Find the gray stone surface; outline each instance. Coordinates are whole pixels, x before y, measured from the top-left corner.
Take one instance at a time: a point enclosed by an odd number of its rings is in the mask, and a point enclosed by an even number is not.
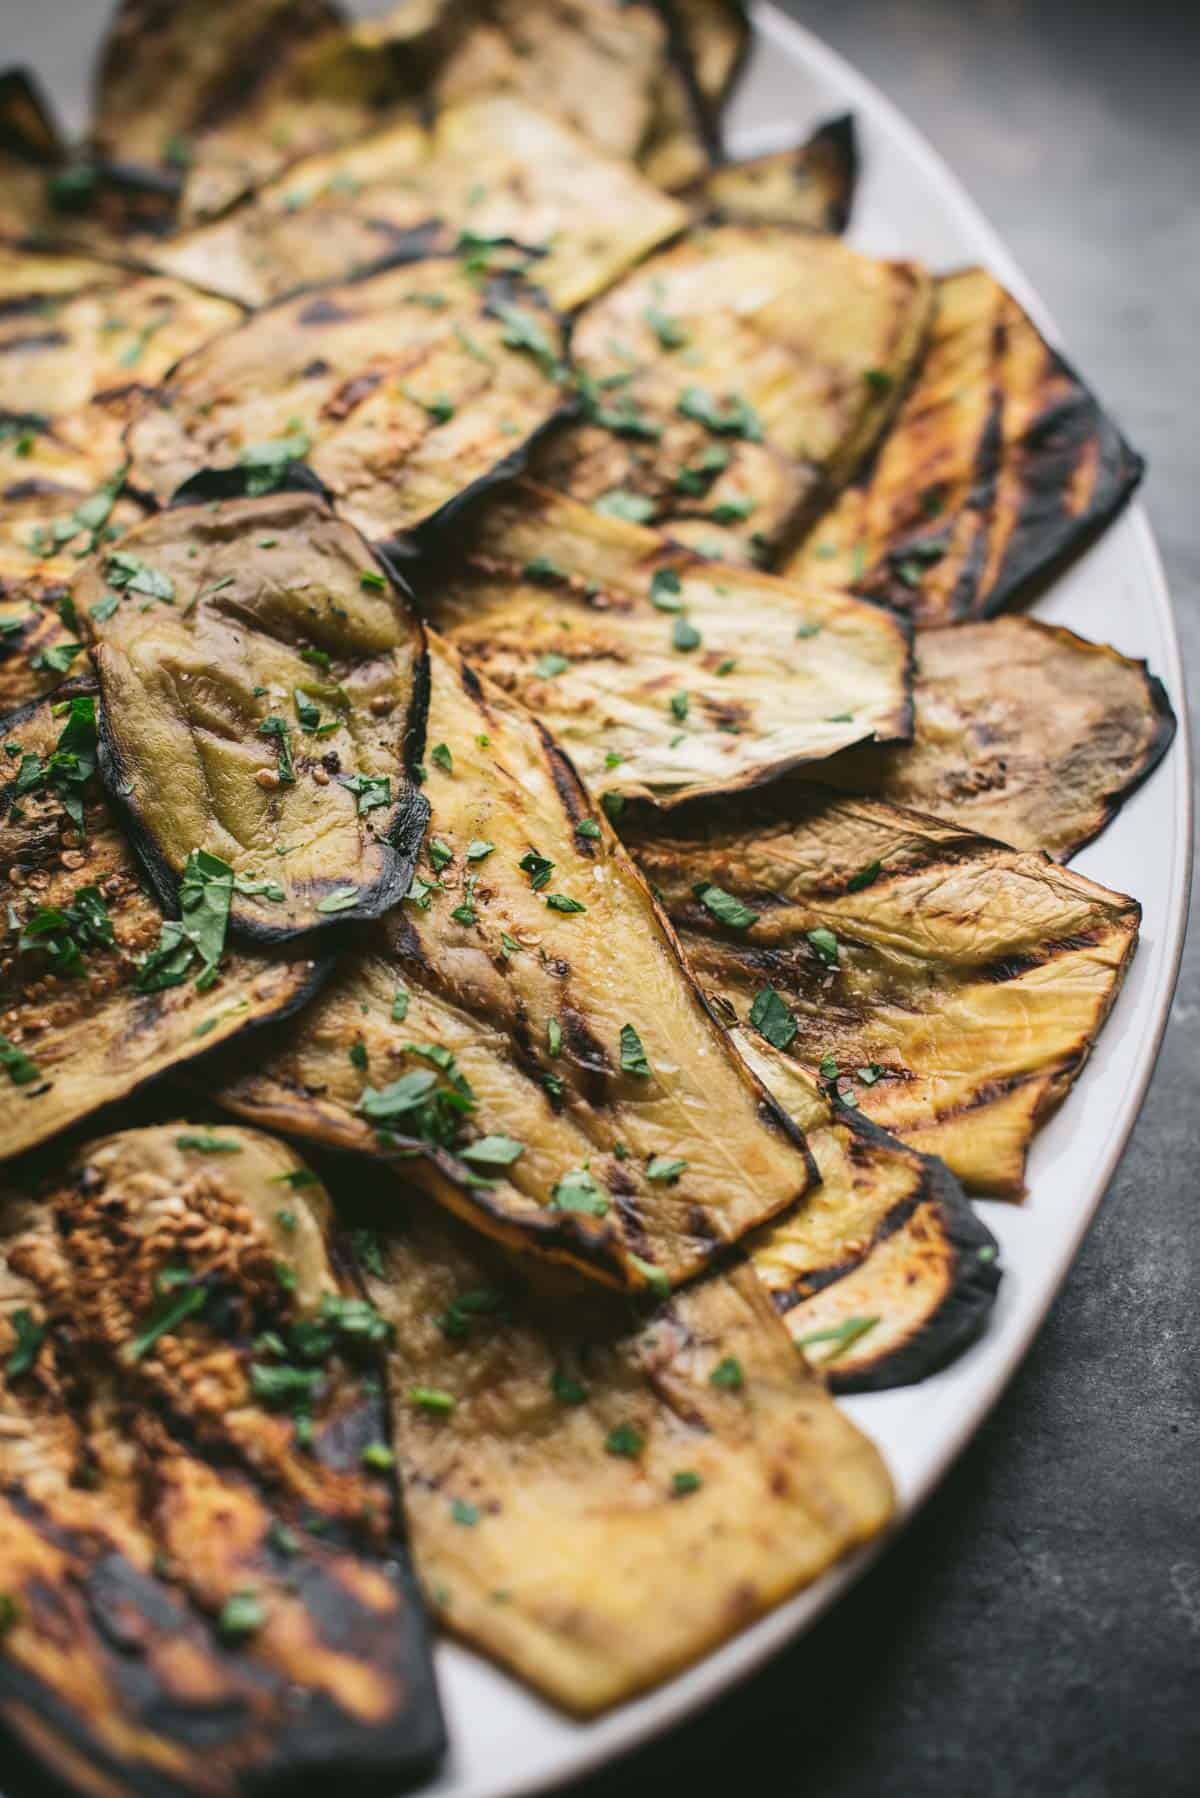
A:
[[[753,1682],[680,1732],[577,1789],[577,1798],[623,1798],[653,1790],[814,1792],[825,1798],[1195,1798],[1200,1791],[1200,1113],[1200,939],[1193,936],[1162,1058],[1139,1124],[1071,1278],[1007,1396],[924,1513],[840,1608]],[[919,122],[998,226],[1061,324],[1068,350],[1151,462],[1145,495],[1166,559],[1194,682],[1200,675],[1200,101],[1200,9],[1184,0],[1125,0],[792,0],[789,9],[855,60]],[[74,120],[82,114],[87,57],[108,0],[0,0],[4,61],[23,59],[44,70]]]

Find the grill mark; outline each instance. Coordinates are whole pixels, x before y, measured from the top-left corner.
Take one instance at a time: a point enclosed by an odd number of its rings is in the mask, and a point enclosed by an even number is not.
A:
[[[329,421],[342,422],[381,385],[384,377],[378,370],[354,376],[346,380],[324,404],[321,409],[321,416]]]
[[[61,330],[55,329],[37,333],[29,333],[6,339],[0,339],[0,355],[13,353],[21,350],[63,347],[68,345],[70,341],[69,336]]]

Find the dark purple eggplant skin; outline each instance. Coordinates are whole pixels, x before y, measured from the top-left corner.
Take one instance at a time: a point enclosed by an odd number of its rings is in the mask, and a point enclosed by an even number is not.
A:
[[[956,1359],[977,1339],[986,1326],[1002,1277],[997,1239],[977,1213],[958,1181],[940,1159],[916,1152],[851,1107],[839,1104],[837,1121],[849,1127],[858,1139],[876,1148],[895,1151],[921,1167],[921,1183],[885,1216],[864,1256],[806,1275],[803,1294],[775,1296],[781,1313],[861,1267],[873,1248],[904,1225],[919,1206],[932,1205],[952,1272],[945,1294],[907,1341],[852,1369],[839,1372],[836,1361],[828,1369],[829,1386],[836,1393],[876,1392],[916,1384]]]

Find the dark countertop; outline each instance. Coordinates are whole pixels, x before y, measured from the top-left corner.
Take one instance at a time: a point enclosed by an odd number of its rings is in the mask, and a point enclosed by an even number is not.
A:
[[[577,1788],[571,1798],[640,1798],[641,1793],[774,1789],[848,1798],[1195,1798],[1200,1789],[1200,1260],[1200,934],[1193,930],[1164,1050],[1142,1115],[1091,1234],[1041,1333],[997,1410],[912,1528],[832,1614],[749,1685],[657,1745]],[[1138,5],[1056,0],[785,0],[786,9],[849,56],[922,127],[996,225],[1059,322],[1070,354],[1150,461],[1144,495],[1164,553],[1193,684],[1200,681],[1200,349],[1200,10],[1153,0]]]
[[[775,1789],[838,1798],[1192,1798],[1200,1791],[1200,1252],[1200,1105],[1200,936],[1193,933],[1164,1050],[1146,1105],[1098,1220],[1049,1319],[1003,1401],[918,1520],[835,1611],[752,1682],[676,1733],[572,1791],[571,1798],[639,1798],[642,1793]],[[1174,0],[784,0],[784,5],[873,77],[926,131],[1000,230],[1060,323],[1069,352],[1151,463],[1144,494],[1164,552],[1190,668],[1200,670],[1200,351],[1195,343],[1200,312],[1200,11]],[[86,60],[108,0],[6,0],[6,55],[45,69],[69,113],[81,114]]]

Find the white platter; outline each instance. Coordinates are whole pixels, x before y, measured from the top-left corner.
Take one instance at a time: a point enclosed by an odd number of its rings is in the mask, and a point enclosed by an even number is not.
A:
[[[1179,647],[1160,563],[1144,512],[1135,504],[1037,605],[1037,614],[1146,660],[1164,682],[1180,720],[1179,735],[1165,763],[1075,865],[1099,881],[1136,894],[1145,909],[1141,943],[1130,975],[1090,1064],[1067,1103],[1036,1141],[1029,1165],[1030,1195],[1022,1207],[983,1201],[981,1210],[1000,1241],[1005,1275],[987,1335],[950,1368],[912,1389],[845,1400],[847,1410],[882,1448],[897,1483],[899,1529],[929,1493],[989,1411],[1038,1329],[1106,1188],[1141,1105],[1169,1013],[1187,917],[1191,841],[1189,748]],[[1006,251],[942,161],[881,93],[835,53],[768,4],[755,7],[756,43],[731,115],[732,148],[745,155],[798,140],[820,119],[847,109],[856,114],[863,168],[850,237],[863,250],[922,258],[938,269],[982,261],[1014,290],[1056,342],[1060,335]],[[593,1723],[573,1724],[465,1649],[442,1643],[438,1659],[452,1747],[440,1777],[422,1792],[436,1798],[514,1798],[580,1775],[678,1722],[751,1672],[812,1622],[886,1545],[886,1539],[837,1569],[684,1675]],[[108,0],[80,0],[68,34],[37,8],[25,8],[20,56],[43,73],[69,117],[80,112],[84,64],[108,11]],[[1104,394],[1104,369],[1086,373]]]
[[[1158,554],[1143,510],[1135,504],[1036,606],[1036,614],[1147,660],[1164,682],[1181,723],[1167,760],[1074,866],[1106,884],[1136,893],[1144,908],[1142,937],[1133,968],[1089,1066],[1068,1101],[1035,1142],[1029,1169],[1029,1196],[1022,1206],[984,1201],[979,1208],[1000,1241],[1005,1273],[988,1334],[951,1367],[913,1389],[847,1399],[845,1407],[882,1448],[898,1486],[898,1530],[923,1501],[990,1410],[1037,1331],[1105,1191],[1141,1105],[1170,1008],[1187,917],[1191,846],[1189,751],[1179,646]],[[734,152],[747,155],[797,140],[819,119],[848,108],[856,114],[863,169],[849,240],[872,253],[917,256],[939,269],[980,261],[1010,286],[1056,342],[1060,334],[1004,248],[940,158],[879,91],[829,48],[768,4],[755,7],[756,42],[730,118]],[[881,1551],[876,1543],[669,1684],[597,1721],[573,1724],[464,1649],[442,1644],[439,1663],[452,1747],[441,1777],[424,1791],[442,1798],[513,1798],[576,1777],[678,1722],[752,1671],[811,1623]],[[1103,368],[1086,371],[1104,395]]]

